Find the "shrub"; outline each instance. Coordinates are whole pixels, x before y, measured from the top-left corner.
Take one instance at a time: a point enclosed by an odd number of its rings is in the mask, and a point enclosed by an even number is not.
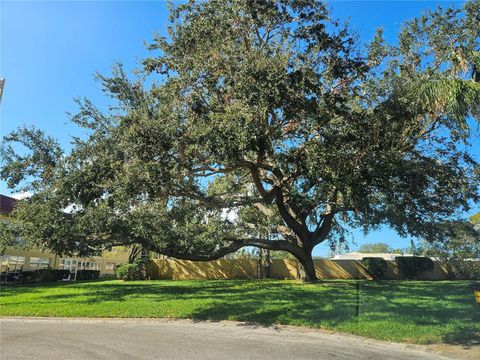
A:
[[[449,273],[451,280],[480,280],[480,264],[478,261],[464,260],[450,260],[448,264],[450,269]]]
[[[117,274],[102,274],[101,277],[103,279],[115,279],[117,278],[116,275]]]
[[[37,276],[36,280],[39,282],[50,282],[62,280],[64,278],[68,276],[69,270],[46,269],[38,269],[40,270],[36,270]]]
[[[128,264],[122,264],[116,269],[116,273],[118,278],[124,280],[147,280],[147,268],[148,260],[138,259],[134,263]]]
[[[76,279],[77,281],[86,280],[94,280],[99,279],[100,273],[100,271],[98,270],[77,270]]]
[[[55,272],[55,279],[58,281],[62,280],[69,277],[70,273],[70,270],[66,270],[58,269],[53,271]]]
[[[30,283],[37,282],[38,280],[38,271],[23,271],[22,274],[22,283]]]
[[[22,283],[45,282],[52,282],[62,280],[70,274],[70,270],[50,269],[37,269],[39,270],[27,271],[23,271],[21,275]]]
[[[383,258],[375,257],[365,257],[362,261],[363,266],[366,268],[367,272],[371,275],[374,280],[380,280],[384,278],[385,273],[387,270],[387,263]]]
[[[56,281],[54,270],[50,269],[38,269],[40,270],[36,270],[37,276],[37,282],[51,282]]]
[[[421,257],[413,256],[409,257],[405,256],[399,256],[395,258],[396,265],[397,264],[400,271],[403,276],[408,279],[415,279],[420,274],[427,271],[432,271],[434,267],[434,262],[430,258],[426,257]]]

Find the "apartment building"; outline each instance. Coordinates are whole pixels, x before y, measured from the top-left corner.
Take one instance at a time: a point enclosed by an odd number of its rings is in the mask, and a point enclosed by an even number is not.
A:
[[[114,248],[110,251],[103,252],[102,256],[84,257],[60,256],[54,253],[37,249],[19,249],[12,247],[7,247],[0,255],[0,262],[1,272],[15,272],[25,270],[33,270],[50,268],[53,269],[64,269],[74,273],[78,270],[100,270],[100,276],[115,275],[115,268],[120,264],[128,262],[128,249],[121,247]],[[0,195],[0,221],[8,221],[8,216],[14,208],[17,200],[8,196]]]

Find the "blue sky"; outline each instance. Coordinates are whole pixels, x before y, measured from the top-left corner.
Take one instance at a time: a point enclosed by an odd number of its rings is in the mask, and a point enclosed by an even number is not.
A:
[[[81,130],[68,123],[67,112],[75,112],[76,108],[73,97],[88,97],[98,104],[106,104],[108,100],[103,96],[98,83],[93,78],[96,71],[108,75],[114,61],[122,61],[128,70],[138,67],[140,60],[149,55],[144,44],[152,39],[154,32],[165,34],[168,15],[165,1],[32,1],[2,1],[0,5],[1,17],[0,77],[6,78],[6,85],[0,109],[2,136],[22,125],[35,125],[60,140],[63,146],[68,149],[71,135],[81,136]],[[330,5],[335,16],[342,19],[349,17],[351,26],[358,32],[362,40],[370,40],[377,27],[383,26],[388,41],[394,41],[402,21],[421,14],[426,9],[449,5],[460,6],[460,1],[331,1]],[[397,248],[408,247],[409,240],[400,238],[396,233],[388,229],[383,229],[365,236],[359,231],[352,232],[357,245],[367,242],[386,242]],[[325,255],[329,252],[327,246],[320,245],[315,250],[315,255]],[[0,193],[10,194],[4,183],[0,183]],[[480,152],[480,144],[477,140],[473,153],[478,156]],[[352,244],[351,249],[357,248]]]

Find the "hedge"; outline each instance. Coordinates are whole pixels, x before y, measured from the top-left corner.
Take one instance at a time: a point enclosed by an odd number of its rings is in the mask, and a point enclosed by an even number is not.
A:
[[[50,282],[62,280],[70,275],[70,270],[50,269],[37,269],[39,270],[28,271],[24,271],[20,273],[21,281],[22,283],[45,282]]]
[[[77,270],[76,279],[77,280],[94,280],[99,279],[100,273],[100,271],[98,270]]]
[[[118,278],[124,280],[148,280],[147,272],[147,268],[148,260],[138,259],[134,263],[121,265],[116,269],[116,273]]]
[[[384,276],[387,270],[388,266],[387,262],[382,258],[378,257],[366,257],[362,259],[362,264],[366,269],[369,275],[371,275],[374,280],[379,280],[384,279]]]
[[[401,274],[408,279],[415,279],[422,273],[428,271],[432,271],[434,268],[434,263],[431,259],[427,257],[407,256],[399,256],[395,258],[396,265],[397,264]]]

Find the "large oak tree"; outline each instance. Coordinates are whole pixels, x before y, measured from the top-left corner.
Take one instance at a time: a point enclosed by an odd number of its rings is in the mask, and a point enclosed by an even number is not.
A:
[[[59,252],[86,253],[114,245],[139,244],[152,251],[182,259],[213,260],[248,245],[293,253],[303,266],[307,280],[316,280],[311,250],[320,243],[341,241],[346,228],[359,227],[367,231],[386,224],[402,234],[434,240],[438,223],[453,219],[479,199],[479,166],[467,150],[471,132],[467,119],[480,119],[480,1],[467,2],[462,9],[439,9],[404,23],[395,44],[386,44],[380,29],[370,43],[362,44],[346,25],[332,19],[324,2],[309,0],[212,0],[186,3],[171,9],[168,38],[156,36],[150,47],[153,55],[145,60],[140,76],[130,81],[119,64],[110,77],[99,76],[106,93],[116,99],[117,106],[103,113],[86,99],[71,120],[90,132],[86,138],[74,139],[72,150],[65,154],[55,141],[38,130],[24,127],[6,137],[2,175],[13,188],[31,190],[35,195],[16,209],[17,228],[23,237]],[[257,210],[276,223],[276,240],[259,237],[254,222],[244,220]],[[24,144],[30,151],[19,153],[13,142]]]

